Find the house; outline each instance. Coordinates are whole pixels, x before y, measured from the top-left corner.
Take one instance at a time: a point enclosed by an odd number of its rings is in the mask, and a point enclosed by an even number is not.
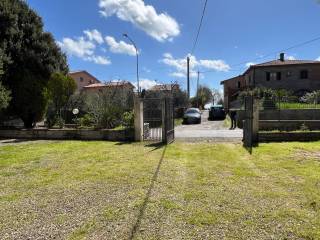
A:
[[[77,85],[77,91],[82,91],[84,87],[85,87],[92,84],[100,84],[101,82],[95,77],[86,71],[84,70],[80,71],[74,71],[69,73],[69,76],[75,80]]]
[[[228,109],[236,102],[237,97],[240,92],[246,89],[260,88],[281,89],[292,91],[294,95],[301,96],[307,92],[311,92],[320,89],[320,61],[304,60],[285,60],[285,53],[281,53],[279,59],[272,61],[250,66],[242,75],[222,81],[221,83],[224,87],[224,94],[225,108]]]
[[[135,87],[134,86],[131,82],[127,81],[122,81],[118,80],[120,81],[112,81],[104,83],[99,83],[91,84],[87,86],[83,87],[83,91],[89,93],[94,93],[101,92],[106,89],[122,90],[126,92],[127,93],[133,93]]]
[[[150,91],[163,91],[168,92],[176,90],[180,90],[180,88],[179,84],[158,84],[160,85],[156,85],[151,88]]]

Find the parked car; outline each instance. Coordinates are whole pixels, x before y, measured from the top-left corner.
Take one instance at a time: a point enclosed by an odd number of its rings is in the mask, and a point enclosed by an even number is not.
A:
[[[226,113],[222,105],[214,105],[216,106],[212,106],[209,111],[209,120],[224,120],[226,117]]]
[[[197,108],[188,108],[184,114],[183,119],[183,124],[200,124],[201,122],[201,111]]]

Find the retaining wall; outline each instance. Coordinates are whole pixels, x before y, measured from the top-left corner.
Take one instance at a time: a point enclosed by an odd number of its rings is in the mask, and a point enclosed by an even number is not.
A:
[[[320,132],[260,132],[259,135],[259,142],[303,142],[316,141],[320,141]]]
[[[296,130],[300,129],[303,124],[311,130],[320,130],[320,109],[287,109],[283,110],[263,110],[259,112],[259,130],[280,130],[289,131]],[[243,121],[245,117],[245,111],[240,109],[237,113],[237,121],[238,127],[243,128]]]
[[[0,138],[21,139],[31,139],[36,140],[34,139],[45,140],[97,140],[118,141],[134,141],[134,129],[120,130],[89,130],[67,129],[36,129],[26,130],[22,130],[0,130]]]

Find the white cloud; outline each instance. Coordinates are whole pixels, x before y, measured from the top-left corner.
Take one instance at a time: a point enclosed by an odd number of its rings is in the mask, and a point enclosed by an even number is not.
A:
[[[75,40],[70,38],[63,38],[62,42],[58,41],[57,43],[60,47],[66,54],[70,56],[74,56],[82,59],[85,61],[94,62],[92,63],[103,65],[107,65],[111,64],[111,62],[108,58],[101,56],[99,56],[95,55],[95,52],[96,46],[92,40],[83,38],[85,37],[80,37]]]
[[[320,61],[320,57],[316,59],[316,61]]]
[[[166,13],[157,13],[155,9],[152,5],[146,5],[143,0],[99,0],[100,13],[105,17],[109,17],[115,15],[120,19],[124,21],[131,22],[133,25],[142,30],[152,37],[159,41],[172,40],[172,38],[178,36],[180,33],[180,28],[178,24],[175,19],[170,16]]]
[[[84,33],[90,41],[96,41],[97,43],[102,44],[104,41],[102,35],[98,30],[94,29],[95,30],[90,30],[92,31],[88,30],[84,31]]]
[[[135,56],[136,54],[135,48],[134,46],[123,41],[117,42],[113,37],[109,36],[108,35],[105,39],[107,44],[108,44],[109,48],[111,52],[116,53],[127,54],[131,56]]]
[[[218,71],[221,71],[226,72],[230,70],[230,66],[225,63],[225,61],[221,60],[200,60],[200,65],[206,68]]]
[[[197,60],[195,56],[189,55],[190,59],[190,76],[193,77],[197,77],[196,68],[205,68],[211,70],[213,70],[219,72],[226,72],[230,70],[230,66],[222,60],[204,60],[206,59]],[[187,56],[184,58],[179,59],[175,59],[170,53],[165,53],[162,60],[159,61],[163,63],[174,68],[175,68],[176,71],[170,74],[171,76],[181,78],[186,77],[187,73]]]
[[[254,62],[248,62],[248,64],[247,62],[245,66],[249,68],[251,66],[256,65],[256,63]]]
[[[81,58],[85,56],[92,55],[93,55],[95,47],[95,45],[90,41],[85,40],[83,37],[81,37],[76,40],[74,40],[70,38],[63,38],[62,42],[57,42],[61,49],[69,55],[75,56]]]
[[[108,58],[101,56],[90,56],[84,59],[84,60],[96,63],[96,64],[105,65],[110,65],[111,63],[111,62]]]
[[[156,85],[157,85],[157,82],[155,80],[145,79],[143,78],[139,80],[139,85],[141,89],[145,89],[147,90],[151,88]],[[137,88],[137,83],[136,81],[133,85]]]

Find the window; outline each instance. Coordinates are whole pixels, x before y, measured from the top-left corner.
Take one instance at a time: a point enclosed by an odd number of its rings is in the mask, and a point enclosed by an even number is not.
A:
[[[308,71],[306,70],[304,70],[300,72],[300,78],[303,79],[308,79],[309,77]]]
[[[238,84],[238,89],[242,88],[241,87],[241,82],[239,80],[237,84]]]
[[[281,80],[282,79],[282,75],[281,72],[277,72],[277,77],[276,75],[277,79],[277,80]]]
[[[266,81],[270,81],[271,79],[271,73],[270,72],[266,72]]]
[[[78,78],[80,79],[80,82],[83,82],[84,81],[83,77]]]

